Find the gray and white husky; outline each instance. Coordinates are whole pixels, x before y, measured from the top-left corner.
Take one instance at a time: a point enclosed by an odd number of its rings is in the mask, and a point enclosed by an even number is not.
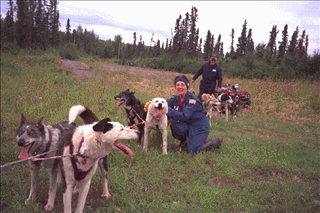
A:
[[[48,125],[44,124],[44,116],[36,122],[28,122],[24,115],[21,113],[21,120],[19,128],[17,129],[16,136],[17,143],[21,148],[21,152],[19,156],[20,159],[27,159],[31,156],[35,156],[41,154],[51,152],[42,156],[44,158],[60,155],[62,154],[58,152],[58,147],[61,141],[60,139],[63,134],[72,133],[76,127],[75,123],[70,124],[66,121],[53,125]],[[27,204],[31,201],[34,201],[38,184],[38,177],[41,166],[50,170],[50,176],[49,195],[47,204],[45,206],[45,210],[48,211],[52,210],[54,207],[54,202],[56,194],[57,184],[61,171],[61,161],[56,161],[51,159],[49,160],[37,161],[33,161],[29,160],[28,163],[30,167],[31,183],[31,187],[29,197],[25,200],[25,204]]]

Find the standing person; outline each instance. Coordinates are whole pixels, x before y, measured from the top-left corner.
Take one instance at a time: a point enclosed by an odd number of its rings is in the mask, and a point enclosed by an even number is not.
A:
[[[202,75],[202,80],[200,81],[199,92],[199,96],[200,100],[203,93],[214,94],[216,86],[216,81],[218,81],[217,93],[221,91],[222,79],[222,70],[220,66],[216,63],[217,61],[217,56],[211,56],[209,60],[209,62],[204,63],[201,67],[193,77],[192,79],[192,83],[194,83],[197,78],[201,75]]]
[[[167,100],[168,106],[168,117],[176,120],[171,125],[171,130],[173,137],[181,141],[181,143],[184,143],[188,136],[187,152],[197,153],[206,150],[213,148],[219,148],[221,144],[223,138],[218,138],[207,140],[210,130],[209,121],[203,108],[201,103],[197,97],[192,93],[188,91],[189,85],[189,81],[185,75],[177,75],[174,80],[174,85],[178,95],[174,95],[169,99]]]

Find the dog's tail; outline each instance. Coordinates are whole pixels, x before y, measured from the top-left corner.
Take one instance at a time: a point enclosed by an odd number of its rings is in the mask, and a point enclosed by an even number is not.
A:
[[[69,113],[69,124],[72,124],[70,123],[75,122],[76,118],[79,116],[84,120],[85,124],[90,124],[94,122],[99,121],[99,120],[97,117],[91,110],[84,106],[81,105],[71,106]]]

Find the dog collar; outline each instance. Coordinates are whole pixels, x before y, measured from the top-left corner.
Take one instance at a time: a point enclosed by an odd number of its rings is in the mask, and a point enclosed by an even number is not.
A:
[[[80,181],[84,179],[91,170],[93,166],[87,171],[84,171],[79,168],[79,162],[73,154],[74,148],[72,141],[72,136],[69,142],[70,143],[69,146],[70,147],[69,150],[72,157],[70,157],[74,171],[74,177],[76,181]],[[79,152],[84,141],[84,137],[81,138],[83,139],[81,139],[77,155],[81,156],[79,157],[87,158],[86,156],[79,154]],[[81,162],[82,164],[84,163],[82,162]],[[85,162],[84,165],[86,162],[85,160]]]

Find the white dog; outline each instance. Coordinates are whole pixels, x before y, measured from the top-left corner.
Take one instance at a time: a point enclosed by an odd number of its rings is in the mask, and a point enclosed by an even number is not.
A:
[[[139,135],[139,131],[127,128],[126,128],[121,124],[117,122],[110,122],[109,117],[98,122],[91,124],[79,126],[77,127],[71,136],[64,136],[65,144],[63,154],[66,155],[73,155],[73,157],[66,157],[62,159],[63,165],[64,179],[66,183],[66,189],[63,195],[64,211],[66,213],[71,213],[72,207],[71,203],[74,184],[77,182],[78,190],[79,190],[78,203],[76,210],[77,213],[83,212],[83,210],[92,179],[97,167],[99,159],[104,157],[115,150],[127,155],[132,159],[133,157],[133,152],[126,146],[118,142],[118,140],[124,140],[137,139]],[[72,107],[69,112],[69,123],[74,122],[78,116],[86,110],[85,106],[78,105]]]
[[[146,152],[147,151],[148,141],[149,131],[150,133],[151,128],[157,128],[161,131],[162,135],[163,145],[162,150],[163,148],[163,154],[167,154],[167,130],[168,120],[167,116],[168,110],[168,106],[167,101],[163,98],[159,98],[159,97],[153,99],[147,109],[147,113],[145,125],[144,130],[144,143],[143,148]]]

